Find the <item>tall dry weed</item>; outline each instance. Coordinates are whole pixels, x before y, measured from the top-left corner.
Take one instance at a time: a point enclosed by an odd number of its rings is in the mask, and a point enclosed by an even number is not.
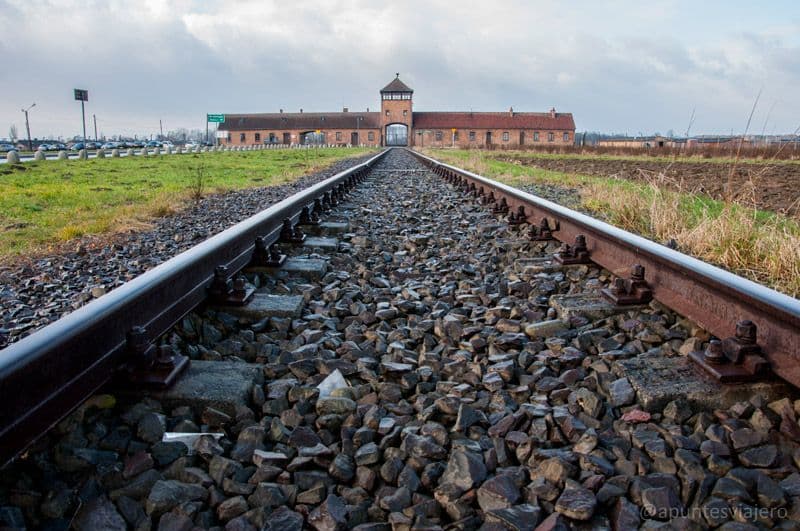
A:
[[[794,222],[779,215],[768,217],[757,215],[757,211],[731,202],[724,203],[721,210],[712,212],[707,208],[689,211],[686,204],[692,202],[692,196],[666,190],[653,185],[647,194],[598,183],[585,186],[581,193],[585,206],[605,218],[614,225],[661,243],[674,241],[680,251],[754,280],[772,285],[776,289],[795,297],[800,295],[800,231],[793,227]]]

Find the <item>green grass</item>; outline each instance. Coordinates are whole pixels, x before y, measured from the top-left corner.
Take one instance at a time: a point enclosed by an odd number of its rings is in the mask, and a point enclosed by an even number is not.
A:
[[[707,158],[697,155],[667,156],[653,156],[644,151],[639,155],[602,154],[582,153],[553,153],[525,150],[504,150],[492,152],[492,156],[501,157],[512,157],[520,159],[569,160],[635,161],[645,161],[665,163],[681,162],[686,163],[701,163],[734,164],[735,157],[711,157]],[[741,164],[768,165],[800,165],[800,160],[760,158],[752,158],[744,155],[735,162]]]
[[[83,161],[51,161],[29,162],[19,165],[0,165],[0,262],[24,255],[36,255],[55,245],[89,234],[98,234],[143,227],[152,219],[178,211],[192,202],[196,194],[195,186],[198,170],[203,172],[203,196],[238,189],[278,185],[318,170],[340,159],[362,155],[375,150],[356,148],[333,148],[314,150],[270,150],[247,152],[217,152],[181,155],[95,159]]]
[[[650,183],[546,170],[496,159],[504,153],[457,150],[423,150],[434,158],[520,188],[532,183],[543,183],[576,189],[580,196],[581,208],[594,216],[620,228],[636,233],[660,243],[675,240],[682,251],[794,296],[800,295],[800,224],[794,219],[772,212],[757,210],[732,202],[721,201],[702,195],[669,190]]]

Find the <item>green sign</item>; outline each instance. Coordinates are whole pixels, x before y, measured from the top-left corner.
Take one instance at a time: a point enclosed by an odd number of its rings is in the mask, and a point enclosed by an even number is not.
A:
[[[74,99],[78,101],[88,101],[88,90],[82,89],[74,89]]]
[[[207,114],[207,121],[211,123],[224,123],[225,121],[225,115],[223,114]]]

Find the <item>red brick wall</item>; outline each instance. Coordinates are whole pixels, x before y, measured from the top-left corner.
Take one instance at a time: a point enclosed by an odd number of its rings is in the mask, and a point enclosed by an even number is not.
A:
[[[486,133],[491,131],[491,142],[493,146],[520,146],[520,129],[458,129],[454,146],[463,148],[472,147],[486,147]],[[554,130],[524,130],[523,146],[570,145],[574,144],[574,131]],[[425,130],[421,136],[419,131],[414,131],[413,138],[414,145],[418,147],[451,147],[453,143],[453,134],[450,128]],[[475,139],[470,141],[470,132],[475,132]],[[553,133],[553,142],[549,141],[548,133]],[[536,131],[540,134],[538,141],[534,141]],[[437,140],[436,132],[441,132],[441,140]],[[503,140],[503,133],[508,133],[508,140]],[[564,140],[564,133],[567,133],[567,141]]]
[[[404,124],[408,127],[409,145],[413,145],[412,133],[413,129],[413,107],[412,100],[387,100],[381,99],[381,126],[382,134],[385,135],[387,125],[398,123]]]
[[[277,139],[277,143],[282,144],[284,132],[291,135],[290,144],[295,145],[300,144],[302,140],[301,135],[310,131],[305,130],[249,130],[245,131],[230,131],[230,142],[226,139],[220,139],[220,144],[227,145],[238,146],[264,144],[269,138],[270,133],[276,134]],[[379,146],[381,142],[381,131],[378,129],[356,129],[321,129],[320,131],[325,133],[325,144],[340,144],[345,145],[351,143],[351,133],[357,132],[359,136],[359,145],[374,146]],[[256,141],[255,137],[256,133],[260,133],[260,140]],[[369,140],[369,133],[373,132],[373,140]],[[341,139],[337,140],[336,135],[337,131],[340,135]],[[242,134],[246,135],[244,141],[240,140]]]

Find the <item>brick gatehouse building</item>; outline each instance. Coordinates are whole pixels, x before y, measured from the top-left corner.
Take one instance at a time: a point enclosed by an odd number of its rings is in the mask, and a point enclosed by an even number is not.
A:
[[[511,109],[505,112],[413,112],[413,90],[401,81],[398,73],[396,78],[381,90],[381,112],[349,112],[346,108],[341,112],[314,112],[284,113],[227,114],[217,130],[222,134],[221,143],[228,145],[282,144],[286,145],[319,144],[378,146],[463,147],[559,145],[573,144],[575,127],[572,113],[558,113],[553,109],[545,113],[516,112]]]

